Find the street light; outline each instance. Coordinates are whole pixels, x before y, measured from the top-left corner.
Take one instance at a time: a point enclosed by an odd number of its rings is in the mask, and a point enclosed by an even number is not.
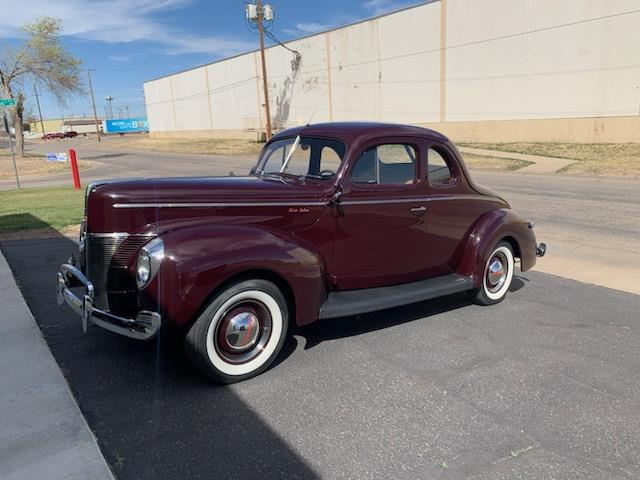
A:
[[[105,98],[105,101],[107,101],[109,105],[109,117],[112,118],[113,118],[113,109],[112,105],[113,97],[109,95],[108,94]]]

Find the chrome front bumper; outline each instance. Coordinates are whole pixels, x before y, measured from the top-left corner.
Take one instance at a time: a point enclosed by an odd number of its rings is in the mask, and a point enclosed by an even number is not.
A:
[[[79,269],[69,264],[63,264],[57,274],[57,302],[59,306],[65,303],[81,316],[83,332],[87,332],[88,327],[93,324],[113,332],[132,338],[142,340],[148,340],[154,337],[160,329],[161,323],[161,317],[157,312],[143,311],[139,312],[135,319],[121,317],[94,307],[95,293],[93,285]],[[81,299],[71,289],[76,287],[85,289]]]

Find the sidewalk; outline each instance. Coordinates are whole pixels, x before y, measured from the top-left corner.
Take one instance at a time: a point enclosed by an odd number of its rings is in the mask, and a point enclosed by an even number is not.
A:
[[[509,159],[528,161],[534,163],[514,172],[515,173],[544,174],[553,174],[566,166],[576,162],[576,160],[517,153],[466,147],[459,147],[460,152],[481,156]]]
[[[113,480],[112,475],[100,451],[96,441],[77,405],[61,372],[58,367],[14,281],[12,274],[2,254],[0,255],[0,479],[8,479]],[[54,295],[53,286],[51,290],[42,295]]]
[[[585,245],[579,245],[553,238],[542,233],[539,238],[549,244],[547,255],[536,263],[534,270],[569,279],[635,294],[640,296],[640,254],[619,251],[614,249]]]

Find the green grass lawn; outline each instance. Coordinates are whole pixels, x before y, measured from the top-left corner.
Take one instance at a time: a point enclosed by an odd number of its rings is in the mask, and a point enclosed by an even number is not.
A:
[[[0,192],[0,232],[11,232],[36,229],[49,228],[60,230],[71,225],[79,224],[82,220],[84,207],[84,190],[75,190],[69,187],[54,187],[52,188],[35,188]]]

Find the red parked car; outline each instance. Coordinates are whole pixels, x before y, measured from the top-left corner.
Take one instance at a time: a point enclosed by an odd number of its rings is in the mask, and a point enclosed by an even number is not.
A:
[[[48,132],[50,133],[45,133],[41,138],[44,140],[63,139],[65,135],[64,133],[58,132]]]
[[[171,325],[184,332],[188,357],[208,378],[227,383],[247,379],[265,370],[281,350],[290,324],[306,325],[317,320],[361,314],[466,291],[479,303],[487,306],[505,299],[519,259],[522,272],[532,268],[547,246],[537,245],[531,224],[520,216],[496,193],[473,182],[455,145],[440,133],[418,127],[368,123],[328,123],[291,129],[277,134],[265,146],[249,177],[174,178],[96,182],[88,187],[78,262],[73,256],[57,275],[59,304],[66,302],[81,315],[85,330],[90,323],[136,339],[149,339]]]

